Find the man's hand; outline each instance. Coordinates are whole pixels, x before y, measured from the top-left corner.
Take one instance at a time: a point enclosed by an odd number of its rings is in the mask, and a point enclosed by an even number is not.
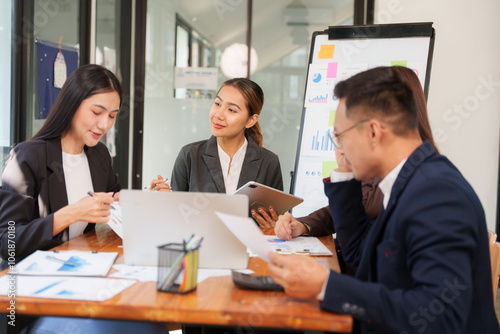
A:
[[[304,224],[297,220],[289,213],[285,213],[284,215],[279,216],[278,220],[275,226],[275,234],[281,239],[286,240],[290,240],[301,235],[308,233],[308,228]]]
[[[325,269],[310,256],[296,255],[281,255],[273,253],[268,253],[271,261],[268,266],[270,275],[274,281],[282,286],[287,294],[291,296],[305,299],[317,297],[321,291],[328,271]]]

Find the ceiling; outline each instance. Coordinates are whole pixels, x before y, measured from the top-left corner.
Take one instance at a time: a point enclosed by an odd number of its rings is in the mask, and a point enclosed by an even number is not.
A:
[[[321,31],[335,25],[352,24],[353,12],[353,0],[253,0],[252,28],[252,47],[256,49],[259,60],[258,70],[264,68],[292,52],[299,47],[310,44],[310,37],[314,31]],[[180,16],[214,46],[222,51],[226,47],[233,43],[246,43],[247,9],[247,2],[243,0],[222,0],[214,1],[185,0],[173,2]]]

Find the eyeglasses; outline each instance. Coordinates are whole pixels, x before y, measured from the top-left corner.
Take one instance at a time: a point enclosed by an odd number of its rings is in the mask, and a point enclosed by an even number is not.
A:
[[[350,127],[343,131],[339,133],[335,133],[331,132],[329,134],[331,140],[336,148],[342,148],[342,146],[339,141],[340,136],[347,132],[348,131],[370,120],[363,120],[356,123]]]

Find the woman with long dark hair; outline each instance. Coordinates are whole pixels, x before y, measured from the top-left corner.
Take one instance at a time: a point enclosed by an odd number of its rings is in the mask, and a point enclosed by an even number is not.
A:
[[[38,133],[29,140],[16,145],[11,151],[2,176],[2,188],[0,192],[0,256],[5,260],[8,256],[8,231],[15,229],[16,260],[18,261],[37,250],[47,250],[94,228],[95,224],[107,222],[111,203],[115,200],[115,193],[120,190],[120,185],[111,165],[111,159],[106,146],[99,141],[113,125],[120,109],[122,90],[119,82],[112,72],[98,65],[86,65],[75,70],[66,80],[44,124]]]

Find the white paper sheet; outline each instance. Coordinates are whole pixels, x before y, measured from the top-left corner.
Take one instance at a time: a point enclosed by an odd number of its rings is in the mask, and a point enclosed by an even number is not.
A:
[[[87,277],[67,277],[45,276],[31,276],[5,275],[0,278],[0,295],[8,295],[10,286],[14,283],[16,290],[15,297],[30,297],[60,299],[95,301],[104,301],[111,298],[137,282],[133,280]]]
[[[122,216],[122,212],[120,204],[117,202],[115,202],[111,204],[111,211],[110,209],[111,215],[110,213],[108,224],[113,231],[121,238],[123,239],[123,233]]]
[[[115,252],[106,252],[74,251],[44,251],[38,250],[33,253],[16,265],[15,269],[10,271],[10,273],[22,275],[35,275],[58,276],[101,276],[105,278],[119,253]]]
[[[135,279],[144,282],[150,281],[157,282],[157,267],[147,266],[133,266],[122,264],[117,264],[112,267],[118,271],[113,273],[108,277]],[[198,268],[197,281],[199,283],[206,279],[210,277],[227,276],[231,276],[231,270],[223,269],[202,269]],[[182,279],[182,275],[183,274],[179,275],[179,279]]]
[[[332,252],[316,237],[307,237],[305,236],[293,238],[292,240],[288,241],[283,240],[279,238],[275,235],[267,235],[263,237],[270,245],[276,253],[283,254],[305,254],[319,256],[332,256]]]
[[[267,253],[274,251],[273,250],[267,241],[263,238],[263,234],[252,218],[230,215],[216,211],[215,213],[228,228],[241,242],[255,253],[262,259],[268,263],[270,260]]]

